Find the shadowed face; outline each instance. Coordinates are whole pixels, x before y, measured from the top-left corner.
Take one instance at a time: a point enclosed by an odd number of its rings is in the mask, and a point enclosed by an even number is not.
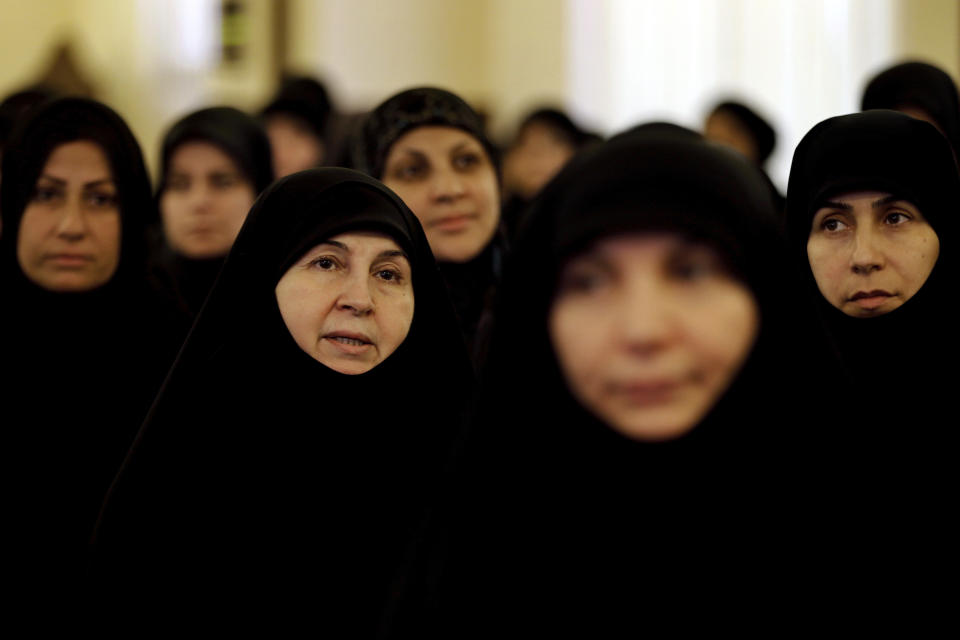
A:
[[[602,240],[564,265],[547,322],[553,347],[569,389],[585,408],[619,433],[636,440],[653,441],[677,438],[694,428],[727,389],[749,353],[758,332],[759,314],[753,294],[743,282],[731,275],[720,255],[714,249],[672,233],[641,233],[612,236]]]
[[[255,190],[233,160],[217,146],[206,142],[188,142],[177,147],[170,158],[167,181],[160,199],[160,206],[166,239],[173,249],[188,258],[201,259],[222,256],[228,253],[255,199]]]
[[[885,314],[899,307],[919,291],[931,273],[939,255],[939,238],[916,206],[907,201],[883,192],[854,192],[833,197],[815,212],[807,245],[807,252],[812,272],[822,295],[833,306],[850,316],[867,318]]]
[[[17,242],[17,257],[24,274],[32,281],[47,290],[61,292],[77,292],[91,290],[108,282],[116,271],[120,260],[121,222],[117,190],[107,158],[101,147],[92,141],[77,141],[60,145],[53,150],[42,170],[22,217]]]
[[[414,306],[411,266],[406,255],[393,239],[380,233],[359,231],[335,235],[309,250],[289,268],[276,285],[275,293],[282,318],[298,346],[317,361],[338,372],[346,374],[360,374],[371,370],[393,353],[405,339],[412,323]]]

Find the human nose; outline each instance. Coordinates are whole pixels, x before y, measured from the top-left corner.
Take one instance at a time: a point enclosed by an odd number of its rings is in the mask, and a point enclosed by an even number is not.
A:
[[[431,185],[432,187],[432,194],[435,200],[442,201],[449,201],[457,199],[465,193],[465,187],[463,178],[451,167],[435,170]]]
[[[857,229],[853,240],[854,244],[851,257],[851,268],[854,273],[866,275],[872,272],[882,269],[884,263],[883,254],[878,245],[878,241],[869,227],[862,226]]]
[[[620,308],[617,316],[623,343],[628,350],[634,354],[647,356],[656,354],[669,345],[675,328],[674,311],[668,291],[657,278],[648,275],[629,279],[622,291]]]
[[[66,204],[62,210],[62,215],[56,230],[59,237],[69,240],[78,240],[83,238],[87,232],[86,222],[79,202],[71,201]]]
[[[338,298],[337,305],[339,309],[351,312],[356,315],[365,315],[371,312],[374,306],[373,299],[370,292],[370,288],[365,274],[348,274],[343,284],[343,288]]]

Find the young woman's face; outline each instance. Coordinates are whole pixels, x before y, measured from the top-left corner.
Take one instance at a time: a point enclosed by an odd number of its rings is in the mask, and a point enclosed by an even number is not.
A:
[[[121,222],[117,188],[105,153],[97,143],[85,140],[66,143],[55,148],[47,159],[24,211],[17,240],[17,258],[24,273],[31,281],[48,290],[59,292],[77,292],[91,290],[108,282],[116,271],[120,260]]]
[[[939,238],[916,206],[909,202],[881,192],[854,192],[834,197],[815,213],[807,245],[807,252],[812,272],[821,293],[828,302],[849,316],[866,318],[885,314],[899,307],[919,291],[932,271],[939,255]]]
[[[228,253],[256,197],[254,189],[232,159],[215,145],[204,142],[187,142],[176,148],[170,158],[167,181],[160,199],[160,206],[166,240],[175,251],[189,258],[197,259],[218,257]]]
[[[399,137],[389,150],[382,181],[402,198],[421,222],[435,257],[442,262],[466,262],[477,256],[493,238],[500,216],[498,184],[494,168],[483,146],[471,135],[457,128],[444,126],[421,126]]]
[[[753,294],[744,283],[731,275],[717,251],[673,233],[638,233],[613,236],[602,240],[567,263],[563,269],[547,323],[555,354],[569,389],[585,408],[619,433],[636,440],[659,441],[679,437],[694,428],[727,389],[750,352],[758,331],[759,313]]]
[[[413,319],[414,301],[411,266],[405,254],[393,239],[383,234],[359,231],[336,235],[307,251],[280,279],[275,290],[281,316],[298,346],[313,358],[330,368],[343,374],[360,374],[372,369],[393,353],[406,338]]]

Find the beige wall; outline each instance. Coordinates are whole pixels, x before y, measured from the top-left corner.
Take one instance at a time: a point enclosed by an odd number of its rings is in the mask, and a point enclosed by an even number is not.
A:
[[[347,109],[367,109],[396,91],[414,85],[429,84],[449,87],[491,114],[493,133],[505,134],[525,109],[544,101],[561,102],[571,89],[568,68],[567,0],[288,0],[288,63],[292,69],[324,76],[338,102]],[[0,0],[0,96],[29,83],[46,65],[54,45],[69,39],[74,43],[78,62],[101,91],[101,96],[126,117],[143,144],[149,164],[154,164],[159,138],[172,119],[203,104],[228,103],[251,109],[261,106],[274,88],[271,60],[271,0],[247,0],[250,19],[249,57],[241,64],[224,68],[217,63],[186,68],[171,62],[170,40],[175,34],[160,27],[160,17],[173,12],[175,7],[208,3],[215,10],[218,0]],[[940,65],[960,78],[960,3],[955,0],[897,0],[898,25],[896,56],[920,57]]]
[[[898,23],[900,27],[897,33],[897,46],[902,58],[911,58],[924,60],[938,65],[952,75],[955,80],[960,79],[960,3],[956,0],[898,0]]]

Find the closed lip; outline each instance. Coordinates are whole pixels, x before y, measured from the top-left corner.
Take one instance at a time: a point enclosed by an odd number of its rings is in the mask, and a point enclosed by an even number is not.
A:
[[[666,378],[662,379],[656,379],[634,380],[619,382],[614,382],[610,386],[613,391],[626,394],[636,394],[640,395],[647,394],[653,395],[671,393],[681,387],[681,381],[673,378]]]
[[[93,261],[93,256],[89,254],[60,252],[59,253],[52,253],[45,255],[46,259],[53,260],[83,261]]]
[[[360,341],[365,343],[372,344],[373,342],[369,336],[361,332],[343,331],[335,331],[324,335],[323,338],[346,338]]]
[[[438,226],[449,225],[467,221],[476,217],[476,214],[472,213],[459,213],[457,214],[452,214],[439,217],[430,221],[429,226]]]
[[[893,294],[884,290],[872,290],[870,291],[859,291],[849,298],[852,301],[856,301],[862,299],[881,297],[891,297],[895,294]]]

